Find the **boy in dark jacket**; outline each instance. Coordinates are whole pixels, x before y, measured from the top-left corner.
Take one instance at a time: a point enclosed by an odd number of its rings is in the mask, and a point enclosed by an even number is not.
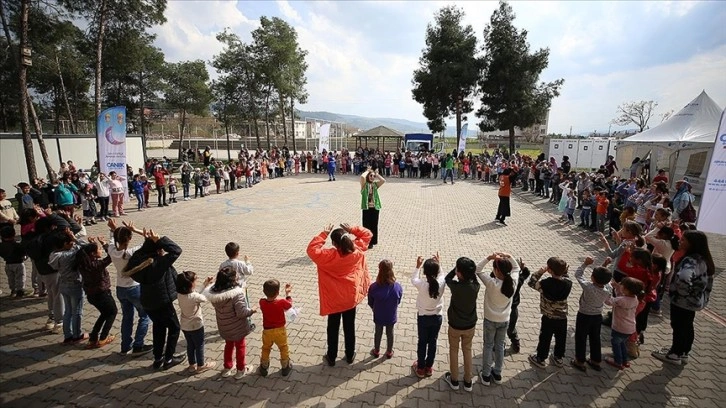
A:
[[[531,276],[527,285],[540,292],[540,307],[542,315],[540,332],[537,353],[529,357],[529,361],[534,365],[541,368],[545,368],[545,362],[549,354],[550,345],[553,335],[556,341],[552,358],[552,363],[558,367],[562,367],[566,347],[567,329],[567,315],[568,307],[567,300],[572,287],[572,282],[566,278],[567,270],[567,265],[565,261],[556,257],[548,258],[547,265]],[[539,279],[548,271],[552,277],[543,280]]]
[[[24,290],[26,274],[24,263],[26,257],[24,247],[16,240],[14,227],[10,226],[0,227],[0,257],[6,262],[5,271],[8,277],[8,283],[12,293],[10,294],[22,299],[25,295],[25,290]]]
[[[516,327],[518,319],[518,306],[520,303],[520,292],[521,288],[530,275],[530,272],[523,262],[520,258],[518,262],[521,270],[519,276],[517,286],[514,294],[512,298],[512,305],[507,332],[508,337],[511,343],[511,351],[516,354],[520,352],[520,341]]]
[[[180,332],[180,325],[173,302],[177,298],[176,285],[177,273],[173,265],[182,252],[180,247],[167,237],[160,237],[152,230],[144,231],[145,241],[141,248],[132,255],[123,275],[129,276],[135,281],[140,283],[141,294],[140,298],[142,306],[153,323],[153,341],[154,369],[168,369],[181,363],[186,359],[186,355],[174,355]]]

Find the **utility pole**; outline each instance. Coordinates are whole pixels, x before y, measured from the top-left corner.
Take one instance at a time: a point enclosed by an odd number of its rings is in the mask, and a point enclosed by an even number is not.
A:
[[[456,148],[457,150],[460,142],[461,124],[462,102],[462,98],[460,94],[457,97],[456,123]]]

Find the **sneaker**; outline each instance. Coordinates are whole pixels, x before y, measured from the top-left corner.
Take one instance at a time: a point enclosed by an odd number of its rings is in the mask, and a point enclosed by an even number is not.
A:
[[[216,366],[216,362],[212,361],[208,361],[203,365],[198,365],[196,369],[196,373],[201,373],[209,370],[214,368]]]
[[[50,318],[46,321],[45,326],[46,330],[52,330],[55,324],[53,319],[51,318]]]
[[[583,372],[586,372],[587,370],[585,363],[579,362],[575,359],[573,359],[570,361],[570,365],[575,368]]]
[[[645,344],[644,339],[644,334],[641,332],[638,336],[639,345],[640,344]]]
[[[58,334],[62,332],[63,327],[62,323],[55,323],[51,329],[50,331],[54,334]]]
[[[472,392],[473,388],[473,383],[471,382],[464,382],[464,390],[468,392]]]
[[[109,344],[114,341],[115,337],[114,335],[109,335],[104,339],[102,339],[98,341],[97,346],[99,348],[103,347]]]
[[[530,355],[528,359],[530,363],[540,368],[545,368],[546,366],[545,361],[540,359],[535,355]]]
[[[349,364],[353,364],[354,361],[357,354],[355,351],[352,356],[348,357],[346,357],[346,362]]]
[[[503,377],[499,374],[497,374],[492,371],[491,374],[492,379],[495,384],[501,384],[502,378]]]
[[[511,352],[512,354],[516,354],[520,353],[520,348],[521,346],[519,341],[517,341],[511,343]]]
[[[605,359],[606,363],[619,370],[623,370],[625,367],[621,364],[617,363],[613,358],[607,358]]]
[[[226,369],[222,371],[221,377],[224,378],[228,378],[232,376],[236,375],[237,371],[235,368],[229,368],[231,369]]]
[[[589,359],[586,362],[588,366],[589,366],[594,370],[600,372],[598,371],[602,371],[602,367],[601,367],[600,363],[595,362]]]
[[[163,362],[163,360],[155,360],[152,366],[154,370],[158,370],[162,368]]]
[[[246,365],[243,370],[237,370],[237,374],[233,377],[237,380],[240,380],[253,371],[254,366],[252,365]]]
[[[163,367],[164,370],[167,370],[179,364],[180,364],[186,360],[186,355],[176,355],[178,356],[174,356],[170,359],[164,362]]]
[[[452,390],[459,390],[459,382],[451,379],[451,374],[450,372],[446,372],[444,376],[444,380],[449,386]]]
[[[380,357],[380,353],[378,349],[373,349],[370,351],[370,355],[376,358]]]
[[[427,377],[431,377],[433,374],[433,368],[431,367],[427,367],[423,370],[425,371],[425,376]]]
[[[554,365],[558,367],[563,367],[564,364],[563,359],[564,358],[552,356],[550,358],[550,362]]]
[[[188,367],[187,371],[190,373],[196,373],[197,369],[197,365],[195,364],[190,364]]]
[[[669,350],[663,349],[665,350],[655,351],[650,354],[657,359],[662,361],[668,363],[676,365],[683,365],[682,358],[674,353],[669,353]]]
[[[329,366],[331,367],[335,366],[335,360],[331,359],[326,353],[324,356],[323,354],[323,362]]]
[[[427,375],[426,374],[424,369],[420,369],[419,370],[417,361],[414,361],[412,365],[412,369],[415,374],[418,378],[423,378]]]
[[[147,353],[152,350],[153,350],[153,346],[151,345],[144,345],[140,347],[133,347],[131,354],[136,356],[141,355]]]
[[[631,367],[631,363],[630,365],[629,361],[625,361],[623,364],[623,367],[625,368],[629,368]]]
[[[484,371],[482,369],[479,373],[480,383],[481,381],[482,385],[489,386],[491,383],[491,375],[484,375]]]
[[[286,377],[292,372],[293,366],[291,362],[289,362],[287,366],[282,368],[281,371],[281,375],[284,377]]]
[[[267,367],[260,365],[259,370],[260,374],[262,377],[266,377],[268,374],[268,367]]]
[[[685,355],[681,355],[681,364],[683,365],[687,365],[689,360],[689,358],[688,354],[683,354]]]
[[[391,359],[393,357],[394,353],[393,351],[389,351],[385,353],[386,360],[387,359]]]

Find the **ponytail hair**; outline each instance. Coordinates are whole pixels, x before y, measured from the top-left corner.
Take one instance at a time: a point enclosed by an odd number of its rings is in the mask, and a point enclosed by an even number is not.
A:
[[[644,292],[645,287],[642,281],[635,278],[629,277],[625,277],[621,282],[621,286],[627,290],[628,292],[637,297],[639,301],[643,300],[645,296],[645,290]]]
[[[120,245],[126,245],[131,240],[132,236],[132,232],[128,227],[123,226],[117,228],[113,231],[114,245],[116,250],[120,250]],[[126,252],[121,256],[124,260],[126,257]]]
[[[508,298],[510,298],[514,295],[515,291],[515,286],[513,278],[511,276],[512,266],[511,262],[507,259],[494,259],[494,269],[500,272],[503,277],[503,283],[500,289],[501,293]]]
[[[347,255],[353,253],[355,249],[354,243],[342,228],[339,228],[332,231],[330,235],[332,243],[338,250],[342,255]]]
[[[673,228],[665,226],[660,229],[658,234],[662,235],[663,239],[670,241],[671,247],[674,250],[678,250],[680,245],[679,238],[675,234]]]
[[[437,279],[440,271],[440,267],[438,263],[432,258],[425,260],[423,267],[423,272],[428,284],[429,288],[429,296],[433,299],[437,299],[439,295],[440,285]]]
[[[74,260],[74,268],[77,270],[86,270],[90,265],[92,260],[91,255],[98,251],[98,243],[90,243],[81,247],[76,254]]]

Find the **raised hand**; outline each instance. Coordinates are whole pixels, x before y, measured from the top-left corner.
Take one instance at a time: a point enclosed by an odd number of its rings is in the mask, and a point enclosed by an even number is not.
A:
[[[249,257],[248,255],[244,255],[244,257],[243,258],[245,263],[248,263],[249,261]]]
[[[594,262],[593,258],[588,256],[588,257],[585,258],[583,263],[586,265],[590,265],[594,263]]]
[[[416,262],[416,269],[417,269],[421,268],[424,262],[424,258],[422,256],[418,256]]]
[[[158,241],[160,238],[161,237],[152,230],[154,229],[149,229],[146,237],[150,239],[154,242],[158,242]]]
[[[436,262],[440,264],[440,257],[438,251],[431,257],[436,261]]]
[[[342,229],[348,233],[352,232],[351,231],[351,227],[350,225],[346,223],[339,224]]]
[[[111,231],[115,231],[117,228],[117,226],[115,220],[112,218],[110,218],[107,223],[107,225]]]
[[[205,287],[209,286],[210,285],[214,282],[214,277],[212,276],[208,276],[204,281],[203,283]]]
[[[519,264],[520,269],[524,269],[525,267],[525,263],[524,263],[522,258],[521,257],[517,260],[518,266]]]
[[[333,224],[329,224],[324,228],[324,232],[328,233],[329,235],[331,231],[332,231],[334,227]]]
[[[99,244],[99,245],[104,246],[108,245],[107,244],[103,238],[99,236],[96,239]]]
[[[609,265],[613,262],[613,259],[611,257],[607,257],[604,261],[602,265],[603,267],[607,267]]]
[[[292,290],[292,285],[289,283],[288,282],[285,286],[285,292],[287,296],[289,296]]]

